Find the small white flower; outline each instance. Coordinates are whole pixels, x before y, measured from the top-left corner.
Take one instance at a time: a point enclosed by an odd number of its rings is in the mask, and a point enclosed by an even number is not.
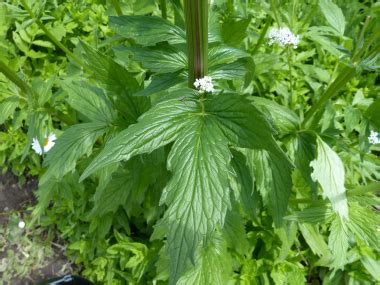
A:
[[[378,132],[376,132],[372,130],[371,129],[370,136],[368,138],[370,144],[379,144],[380,142],[380,140],[378,136]]]
[[[24,221],[20,221],[18,224],[18,227],[21,229],[25,228],[25,224],[26,225]]]
[[[288,27],[284,27],[282,28],[271,28],[268,34],[269,41],[268,43],[270,46],[276,43],[283,47],[287,45],[293,45],[294,50],[298,47],[300,40],[300,36],[298,35],[293,34]]]
[[[213,88],[212,78],[209,76],[205,76],[205,77],[197,79],[196,80],[194,83],[194,85],[199,91],[204,92],[214,92],[214,86]]]
[[[56,135],[53,133],[52,133],[47,137],[45,137],[43,146],[41,146],[37,138],[33,138],[32,147],[35,152],[40,155],[42,155],[42,153],[46,153],[47,152],[55,145]]]

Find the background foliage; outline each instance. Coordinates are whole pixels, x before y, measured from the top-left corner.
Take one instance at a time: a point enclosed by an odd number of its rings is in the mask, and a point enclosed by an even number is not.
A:
[[[30,87],[20,88],[2,75],[0,88],[1,162],[20,176],[27,172],[39,176],[38,203],[34,208],[32,221],[43,227],[54,228],[67,245],[67,254],[91,280],[106,284],[146,284],[153,281],[159,284],[304,284],[372,284],[379,281],[379,234],[380,218],[373,206],[380,203],[374,193],[379,190],[379,147],[368,143],[369,130],[380,130],[379,107],[380,6],[370,1],[273,1],[211,1],[209,12],[208,74],[214,79],[216,93],[202,96],[187,85],[188,62],[182,1],[143,1],[95,1],[6,1],[0,4],[0,59]],[[288,26],[296,34],[302,35],[298,49],[267,45],[266,32],[272,26]],[[59,136],[54,148],[41,158],[30,150],[30,143],[35,136],[41,141],[51,131]],[[63,51],[38,23],[37,19],[67,49]]]

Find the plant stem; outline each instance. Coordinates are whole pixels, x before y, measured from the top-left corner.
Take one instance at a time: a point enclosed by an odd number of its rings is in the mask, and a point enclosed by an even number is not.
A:
[[[21,0],[21,2],[23,6],[30,16],[36,23],[44,32],[50,39],[53,43],[66,53],[66,55],[76,62],[79,65],[84,68],[85,68],[85,66],[82,61],[69,50],[61,43],[59,41],[45,26],[34,14],[30,7],[28,5],[25,0]]]
[[[167,19],[167,11],[166,0],[160,0],[160,6],[161,14],[163,19]]]
[[[208,48],[208,0],[185,0],[185,4],[186,34],[187,38],[188,60],[189,68],[188,85],[190,88],[194,88],[193,84],[196,78],[202,78],[207,74]]]
[[[267,17],[266,23],[262,31],[261,32],[259,39],[253,50],[252,49],[251,55],[252,55],[256,54],[260,47],[263,43],[265,41],[265,37],[268,29],[271,24],[271,20],[270,17]]]
[[[289,99],[288,103],[290,108],[292,107],[293,97],[293,84],[292,67],[292,57],[289,45],[286,48],[287,58],[288,70],[289,74],[290,92]]]
[[[356,71],[355,67],[350,66],[346,66],[343,70],[333,82],[327,89],[320,99],[320,100],[315,103],[305,115],[305,118],[302,123],[302,128],[306,128],[305,127],[311,118],[319,111],[323,108],[328,101],[330,99],[338,93],[345,85],[345,84],[355,76]]]
[[[118,0],[111,0],[111,2],[118,16],[122,16],[123,14],[123,12],[122,11]]]
[[[4,62],[0,60],[0,72],[1,72],[11,81],[17,86],[19,87],[22,92],[26,95],[34,93],[32,91],[32,90],[29,85],[19,78],[15,72],[7,66]]]

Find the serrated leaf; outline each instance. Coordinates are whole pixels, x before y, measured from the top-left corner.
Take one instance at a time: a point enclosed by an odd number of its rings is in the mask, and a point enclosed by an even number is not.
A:
[[[226,138],[220,130],[216,120],[210,116],[198,116],[193,118],[182,131],[173,146],[168,158],[168,169],[173,172],[172,178],[164,191],[162,199],[168,207],[164,217],[169,227],[167,242],[170,259],[171,276],[170,284],[174,284],[185,268],[186,261],[190,258],[194,258],[194,253],[202,241],[212,234],[217,226],[223,226],[226,213],[229,206],[229,163],[231,156]]]
[[[126,49],[133,54],[133,59],[140,62],[144,68],[148,69],[153,72],[162,73],[170,73],[187,68],[187,57],[185,53],[181,51],[177,50],[172,47],[168,46],[165,50],[152,49],[139,47],[130,47]]]
[[[347,252],[349,247],[348,238],[348,230],[346,225],[339,216],[336,216],[331,225],[330,229],[330,233],[328,241],[328,246],[332,253],[332,267],[338,269],[343,269],[343,268],[347,261]]]
[[[54,146],[47,154],[45,164],[49,166],[47,170],[40,180],[41,185],[54,178],[60,179],[69,172],[74,170],[77,160],[84,155],[90,153],[97,138],[104,134],[107,130],[103,123],[97,123],[94,122],[90,123],[85,123],[72,126],[67,129],[57,140]]]
[[[146,46],[151,46],[157,43],[166,41],[172,44],[185,43],[186,36],[184,31],[170,22],[162,18],[154,16],[126,16],[114,17],[110,16],[110,23],[111,29],[121,36],[135,40],[139,44]]]
[[[86,65],[93,73],[93,75],[99,84],[101,84],[106,90],[109,93],[114,96],[114,106],[126,117],[129,122],[135,122],[139,115],[146,110],[147,102],[146,98],[138,98],[132,96],[134,92],[138,91],[139,87],[138,83],[133,74],[128,71],[121,65],[116,62],[111,58],[96,50],[83,42],[80,43],[84,51],[83,58]]]
[[[309,224],[326,223],[331,222],[334,215],[334,213],[331,209],[324,207],[311,207],[303,210],[299,212],[296,212],[283,218],[287,219],[285,220],[295,221],[301,223],[311,223]]]
[[[148,86],[144,89],[136,93],[135,96],[140,96],[142,97],[152,95],[159,92],[169,89],[171,87],[178,85],[178,84],[186,82],[186,78],[183,72],[182,71],[178,71],[172,73],[158,74],[152,77],[152,80]]]
[[[69,94],[68,101],[72,108],[76,110],[81,113],[91,121],[98,122],[102,122],[106,125],[109,125],[116,118],[116,114],[112,106],[111,101],[107,98],[102,89],[97,88],[88,84],[88,83],[82,81],[78,82],[71,82],[67,81],[62,83],[62,88]]]
[[[232,265],[230,259],[231,259],[228,253],[225,245],[221,237],[214,237],[212,242],[205,248],[202,248],[196,257],[195,266],[184,275],[176,284],[179,285],[184,285],[191,284],[195,285],[218,284],[228,284],[231,278],[232,273],[231,271]]]
[[[251,99],[253,104],[263,113],[268,114],[273,124],[281,135],[288,134],[296,131],[299,127],[300,122],[298,116],[291,110],[275,102],[275,101],[260,97],[252,97]]]
[[[376,258],[374,254],[364,253],[363,255],[363,251],[361,251],[362,255],[362,258],[360,259],[363,265],[366,269],[372,276],[376,281],[380,281],[380,260]]]
[[[127,160],[133,156],[139,154],[152,152],[154,150],[171,142],[176,139],[180,130],[192,116],[195,112],[199,111],[199,107],[192,101],[183,102],[177,99],[173,99],[159,103],[140,117],[137,124],[132,125],[127,129],[123,131],[110,141],[106,145],[102,152],[96,157],[81,176],[81,181],[95,171],[110,164],[123,160]]]
[[[254,178],[258,190],[263,198],[263,202],[269,207],[269,210],[277,227],[281,226],[283,222],[282,220],[286,212],[289,198],[292,186],[291,174],[292,166],[289,161],[280,156],[275,153],[264,150],[245,150],[245,154],[247,158],[247,163]]]
[[[238,147],[247,148],[255,148],[273,150],[278,148],[272,136],[273,130],[268,122],[261,112],[256,108],[243,96],[236,94],[219,94],[214,97],[216,100],[205,100],[205,108],[210,115],[217,117],[223,132],[232,144]]]
[[[333,28],[342,36],[343,36],[345,29],[345,18],[341,9],[331,0],[320,0],[318,3],[327,21],[330,25]]]
[[[247,234],[245,228],[245,220],[240,216],[238,205],[232,207],[232,210],[228,211],[226,216],[225,223],[223,230],[223,235],[227,243],[227,246],[238,253],[242,256],[249,255],[249,243],[247,238]],[[237,244],[236,241],[240,241]]]
[[[252,220],[256,220],[256,213],[259,201],[259,197],[257,192],[253,185],[253,179],[249,170],[246,164],[246,159],[244,155],[240,152],[236,151],[232,151],[233,157],[231,164],[233,168],[234,172],[234,176],[231,176],[231,187],[235,195],[235,199],[241,203],[245,212]]]
[[[319,136],[317,139],[317,159],[313,160],[310,165],[313,169],[312,177],[314,181],[318,181],[322,188],[323,192],[323,196],[329,199],[335,212],[342,218],[349,220],[348,211],[348,205],[344,183],[345,179],[345,172],[343,164],[340,158]]]
[[[157,164],[148,157],[137,156],[127,162],[115,172],[110,175],[106,181],[99,185],[94,196],[94,207],[88,217],[98,216],[102,216],[110,212],[116,212],[120,206],[123,206],[130,217],[135,207],[140,207],[140,204],[146,196],[144,194],[151,183],[154,183],[160,173],[157,169]]]
[[[304,239],[309,246],[313,253],[314,253],[320,256],[329,256],[330,254],[328,247],[324,239],[324,235],[318,232],[316,225],[306,224],[301,223],[297,226],[299,226],[301,232]]]
[[[240,79],[244,79],[244,77],[247,72],[247,66],[249,63],[249,58],[243,58],[245,59],[240,59],[232,63],[216,65],[212,66],[209,67],[209,76],[210,76],[214,79],[223,79],[227,80]]]
[[[2,124],[12,115],[19,104],[19,100],[16,96],[12,96],[7,98],[0,103],[0,124]]]
[[[350,222],[346,224],[349,229],[356,237],[358,239],[365,241],[366,244],[377,250],[380,250],[380,234],[378,230],[380,223],[380,217],[379,213],[374,210],[367,207],[363,207],[353,202],[350,206]]]
[[[246,36],[246,31],[249,24],[251,20],[250,18],[246,19],[232,19],[232,18],[222,23],[221,35],[224,43],[231,46],[238,47],[242,44],[242,42]]]
[[[247,57],[251,56],[243,50],[225,46],[216,46],[218,47],[213,47],[209,49],[208,56],[208,63],[209,67],[216,66],[216,65],[233,63],[234,62],[241,58]]]

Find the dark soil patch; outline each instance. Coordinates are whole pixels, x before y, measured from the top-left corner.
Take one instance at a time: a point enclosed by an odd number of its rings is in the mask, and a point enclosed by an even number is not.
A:
[[[0,175],[0,228],[4,228],[8,225],[10,214],[17,212],[21,217],[31,214],[26,210],[28,206],[30,206],[36,203],[36,199],[33,192],[38,186],[38,180],[34,177],[27,177],[26,182],[22,185],[20,185],[16,176],[9,172],[3,175]],[[31,285],[35,284],[39,281],[63,275],[72,273],[72,267],[70,263],[64,255],[65,248],[57,242],[52,245],[54,253],[52,256],[46,257],[47,261],[44,267],[36,269],[29,273],[27,277],[21,279],[16,277],[9,283],[2,283],[2,277],[0,272],[0,284],[19,285]],[[17,254],[17,249],[9,245],[3,252],[0,252],[0,263],[3,258],[7,258],[6,250],[12,250]]]
[[[3,175],[0,175],[0,225],[1,225],[7,222],[7,212],[18,211],[25,209],[26,206],[35,203],[35,198],[33,194],[33,190],[37,188],[38,183],[36,177],[27,177],[26,181],[24,185],[19,185],[17,177],[9,172]]]

